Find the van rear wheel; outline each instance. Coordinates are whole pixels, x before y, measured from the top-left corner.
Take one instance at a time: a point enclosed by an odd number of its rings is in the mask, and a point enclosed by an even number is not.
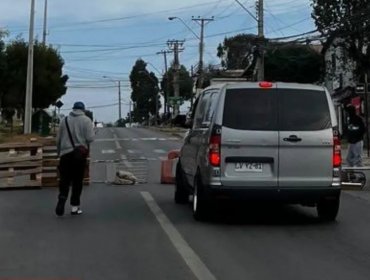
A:
[[[340,200],[339,197],[335,197],[337,198],[325,198],[321,200],[317,203],[317,210],[319,218],[324,221],[333,221],[336,219],[339,209]]]
[[[198,174],[195,178],[194,186],[193,205],[193,215],[194,219],[200,221],[205,219],[208,213],[209,202],[208,202],[204,193],[204,188],[202,184],[201,179],[199,175]]]
[[[189,202],[189,191],[186,180],[184,176],[180,162],[178,162],[176,166],[175,190],[175,194],[174,197],[175,203],[180,204],[185,204]]]

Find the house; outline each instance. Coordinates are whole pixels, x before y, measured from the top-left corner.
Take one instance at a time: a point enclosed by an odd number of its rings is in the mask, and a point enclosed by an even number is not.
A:
[[[342,47],[340,45],[342,39],[338,38],[333,38],[335,39],[328,40],[323,47],[322,52],[325,62],[325,71],[324,84],[329,91],[333,99],[336,108],[339,125],[339,129],[340,133],[343,133],[344,122],[346,124],[346,114],[344,108],[349,104],[355,105],[355,106],[359,114],[364,114],[363,97],[356,93],[356,88],[357,78],[355,74],[356,66],[355,62],[349,57],[347,51]]]
[[[338,95],[338,91],[339,92],[348,87],[355,88],[356,84],[357,77],[355,75],[356,64],[348,55],[346,51],[340,46],[341,39],[337,38],[332,40],[328,40],[323,47],[322,52],[324,56],[325,62],[325,75],[324,82],[329,91],[333,95]]]

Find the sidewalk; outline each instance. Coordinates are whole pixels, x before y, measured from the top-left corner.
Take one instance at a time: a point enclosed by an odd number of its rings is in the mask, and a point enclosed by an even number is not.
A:
[[[182,139],[185,137],[186,133],[189,130],[186,128],[176,127],[162,126],[164,127],[156,126],[151,126],[148,128],[163,132],[168,133],[174,136],[176,136]]]
[[[367,151],[368,150],[364,149],[362,158],[363,160],[363,165],[366,167],[370,167],[370,158],[367,153]],[[347,147],[343,147],[342,145],[342,151],[341,149],[342,155],[342,161],[344,166],[348,165],[347,164],[346,162],[347,152],[348,151]]]

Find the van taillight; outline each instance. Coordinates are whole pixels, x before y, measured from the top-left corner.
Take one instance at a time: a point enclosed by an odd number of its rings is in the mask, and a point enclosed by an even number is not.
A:
[[[209,153],[208,155],[210,164],[215,167],[219,167],[220,166],[221,158],[221,129],[219,128],[215,128],[214,127],[213,132],[210,138],[209,145]]]
[[[341,144],[340,140],[339,131],[335,129],[333,131],[333,168],[340,167],[342,162],[341,151]]]

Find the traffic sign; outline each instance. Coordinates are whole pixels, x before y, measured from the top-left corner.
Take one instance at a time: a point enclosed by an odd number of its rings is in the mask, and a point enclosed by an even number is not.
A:
[[[55,104],[55,105],[57,108],[61,108],[64,104],[62,101],[58,100]]]

